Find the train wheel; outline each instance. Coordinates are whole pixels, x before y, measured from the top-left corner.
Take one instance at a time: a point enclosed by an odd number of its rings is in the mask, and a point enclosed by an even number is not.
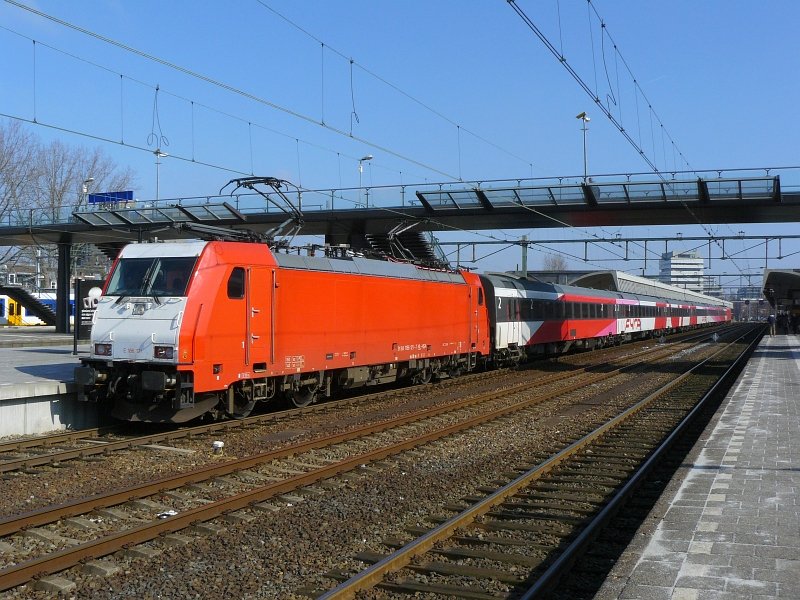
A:
[[[316,393],[316,389],[309,386],[303,386],[299,389],[290,391],[286,395],[294,406],[300,408],[307,406],[314,401]]]
[[[241,394],[235,393],[232,385],[228,390],[227,399],[228,399],[226,412],[228,416],[234,419],[242,419],[250,415],[256,403],[256,400],[249,400]]]
[[[433,379],[433,370],[429,368],[425,368],[425,369],[419,372],[414,378],[414,382],[421,384],[426,384],[430,383]]]

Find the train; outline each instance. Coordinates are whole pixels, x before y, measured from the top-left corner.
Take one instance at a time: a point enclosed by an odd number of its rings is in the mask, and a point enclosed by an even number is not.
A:
[[[0,326],[37,326],[47,324],[40,317],[35,314],[19,301],[6,294],[0,294]],[[54,292],[36,292],[30,293],[30,296],[55,313],[56,307],[56,293]],[[74,298],[72,294],[69,302],[70,320],[72,324],[74,317]]]
[[[244,418],[260,403],[284,400],[299,408],[344,390],[403,381],[421,383],[482,369],[518,364],[537,354],[551,355],[577,348],[591,349],[693,327],[731,321],[731,309],[725,303],[704,295],[692,303],[654,296],[644,296],[539,282],[507,274],[478,274],[463,270],[441,269],[341,252],[318,255],[280,252],[260,242],[211,240],[127,244],[113,264],[94,312],[89,353],[74,370],[80,400],[102,403],[114,418],[127,421],[182,423],[197,418]]]

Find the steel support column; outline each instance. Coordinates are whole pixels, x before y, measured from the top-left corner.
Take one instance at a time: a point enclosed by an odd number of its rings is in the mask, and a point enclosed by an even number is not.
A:
[[[58,265],[57,278],[56,301],[56,333],[70,333],[70,316],[69,311],[70,289],[70,283],[71,275],[70,271],[71,253],[71,244],[67,243],[60,243],[57,245],[58,251]]]

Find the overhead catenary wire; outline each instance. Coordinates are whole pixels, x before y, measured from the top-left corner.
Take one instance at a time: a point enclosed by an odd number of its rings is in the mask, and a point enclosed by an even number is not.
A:
[[[350,63],[352,82],[352,68],[356,67],[362,71],[412,102],[449,124],[480,141],[509,156],[529,166],[530,161],[522,157],[479,134],[469,129],[430,105],[414,96],[349,56],[326,43],[318,37],[268,4],[263,0],[254,0],[261,6],[315,42],[323,45],[331,52]]]
[[[195,160],[195,109],[200,108],[239,122],[247,125],[249,130],[254,127],[282,137],[290,141],[299,139],[302,144],[339,156],[344,156],[355,161],[359,158],[353,154],[342,154],[338,151],[323,145],[300,138],[296,136],[256,122],[173,92],[159,85],[155,86],[142,80],[121,72],[39,40],[35,40],[10,28],[0,25],[0,29],[32,42],[39,46],[108,73],[120,78],[120,145],[131,146],[125,142],[124,129],[125,88],[124,84],[125,80],[150,89],[162,95],[166,95],[190,104],[191,148],[191,161],[201,165],[231,171],[231,168],[206,161],[202,162]],[[155,136],[156,122],[155,105],[152,129],[150,135]],[[62,129],[76,135],[82,135],[80,131],[62,127]],[[22,117],[21,120],[35,124],[41,124],[39,120],[32,120]],[[96,135],[88,135],[89,138],[96,139]],[[427,170],[431,170],[425,165],[419,165]],[[104,142],[105,136],[100,136]],[[15,116],[7,115],[10,119]],[[241,170],[237,171],[233,172],[245,172]],[[172,157],[177,158],[173,153]]]
[[[495,241],[501,241],[501,238],[482,232],[475,232],[441,222],[429,217],[427,221],[436,225],[443,231],[455,231],[469,234]],[[36,125],[112,144],[124,145],[114,140],[45,123],[40,122]],[[171,158],[179,160],[195,162],[202,165],[220,169],[236,175],[248,175],[248,173],[231,169],[178,156],[172,154]],[[393,208],[376,206],[372,209],[392,214],[404,219],[409,216],[405,213]],[[36,228],[40,231],[61,231],[60,227],[55,223],[50,226],[38,223]],[[0,113],[0,117],[3,117],[33,124],[33,120]],[[149,148],[124,143],[125,147],[145,152],[152,153]],[[358,206],[358,201],[339,195],[335,199]],[[108,236],[104,234],[93,234],[89,232],[86,237],[93,236],[104,241]],[[307,193],[315,191],[298,186],[298,191]],[[31,224],[31,235],[34,240],[34,245],[39,246],[33,233]]]
[[[461,177],[460,168],[460,164],[459,167],[458,179],[462,178]],[[663,145],[663,126],[662,124],[662,147]],[[250,172],[252,172],[252,156],[251,159],[251,165]],[[192,156],[191,160],[194,161],[194,156]],[[234,171],[240,173],[243,171]],[[298,173],[299,171],[299,163],[298,165]],[[323,54],[324,52],[324,45],[323,47]],[[460,126],[459,128],[459,134],[460,132]],[[292,138],[296,140],[298,139],[296,138]],[[298,150],[298,155],[299,153],[299,148]],[[73,131],[73,133],[77,133],[75,132]],[[252,155],[252,151],[251,149],[251,153]],[[451,178],[454,176],[450,176]],[[35,119],[34,122],[36,122]],[[250,125],[249,122],[248,125]],[[674,154],[674,149],[673,152]]]
[[[634,82],[635,88],[647,102],[650,118],[651,141],[653,148],[653,159],[649,157],[641,145],[634,140],[624,126],[606,106],[601,102],[597,92],[592,89],[571,64],[558,50],[550,40],[518,4],[516,0],[506,0],[507,4],[513,9],[526,25],[568,72],[579,85],[590,97],[595,104],[639,154],[652,170],[665,184],[669,185],[669,181],[655,163],[655,141],[652,122],[654,116],[663,127],[663,124],[639,85],[630,68],[611,37],[602,18],[591,0],[586,0],[589,10],[593,11],[602,25],[602,34],[607,34]],[[682,205],[699,225],[705,230],[709,237],[714,238],[714,234],[697,216],[683,199],[679,199]],[[739,266],[732,260],[732,264],[740,270]],[[594,57],[594,44],[592,50]]]
[[[361,143],[383,153],[418,166],[453,180],[458,180],[457,176],[400,153],[387,146],[322,122],[317,119],[276,103],[245,90],[154,55],[103,35],[97,33],[33,8],[15,0],[5,0],[7,3],[63,26],[156,63],[234,94],[284,113],[301,120],[323,128],[336,134]]]
[[[35,13],[55,21],[66,26],[77,30],[90,36],[98,38],[102,41],[116,45],[126,50],[128,50],[145,57],[191,75],[196,76],[207,81],[226,87],[226,85],[215,81],[178,66],[138,50],[130,48],[125,45],[115,41],[93,33],[58,19],[31,9]],[[197,161],[193,156],[190,158],[177,155],[172,155],[171,158],[178,160],[182,160],[220,169],[229,172],[242,175],[248,174],[246,170],[220,166],[209,162],[201,161]],[[157,96],[159,92],[166,93],[157,86],[156,85],[154,107],[154,121],[153,134],[155,133],[156,125],[157,124],[160,134],[160,122],[158,122],[157,108]],[[452,179],[460,180],[460,177],[443,173],[432,167],[423,164],[413,160],[409,160],[411,162],[428,169],[446,176]],[[48,124],[47,126],[51,128],[77,135],[84,135],[84,133],[73,129],[62,127],[56,125]],[[64,53],[78,60],[81,60],[110,72],[116,73],[116,72],[103,66],[68,53]],[[100,141],[104,141],[110,143],[115,143],[115,141],[105,137],[91,134],[87,134],[86,137]],[[194,101],[183,98],[182,99],[191,103],[193,108],[195,106],[202,106],[211,110],[216,110]],[[128,144],[124,144],[125,146],[149,152],[149,149],[138,147],[136,145]],[[226,113],[223,111],[216,111],[241,121],[246,122],[245,120]],[[28,7],[21,5],[13,0],[5,0],[10,3],[28,9]],[[355,109],[355,98],[353,92],[353,113],[357,119],[357,115]],[[460,146],[460,135],[462,128],[456,124],[459,137],[459,148]],[[294,140],[299,145],[299,140],[287,134],[281,134]],[[298,171],[299,169],[299,146],[295,146],[298,158]],[[132,78],[128,78],[132,81],[136,81],[143,85],[149,85]],[[442,115],[440,115],[453,125],[455,122],[449,120]],[[16,118],[14,115],[6,115],[10,118]],[[59,52],[64,52],[59,49],[51,48]],[[356,61],[351,61],[351,67],[355,62]],[[355,136],[350,136],[355,139],[359,139]],[[171,94],[176,97],[181,97],[174,94]],[[455,230],[460,230],[457,228],[451,228]],[[247,125],[252,125],[249,121]],[[7,30],[9,29],[4,27],[2,28]],[[254,124],[258,127],[261,125]],[[387,81],[387,85],[391,85]],[[274,132],[276,130],[269,129]],[[460,149],[459,151],[459,158],[460,156]],[[492,237],[492,239],[498,239],[493,237]],[[470,132],[468,133],[475,135]]]

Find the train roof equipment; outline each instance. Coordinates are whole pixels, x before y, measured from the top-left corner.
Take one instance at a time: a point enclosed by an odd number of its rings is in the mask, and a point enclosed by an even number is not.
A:
[[[288,181],[268,176],[253,176],[232,179],[220,189],[220,195],[227,186],[234,185],[229,195],[233,196],[240,188],[250,189],[260,195],[269,203],[288,215],[287,219],[278,225],[265,232],[264,236],[273,240],[278,237],[288,238],[285,242],[274,242],[270,245],[276,244],[288,246],[293,238],[298,235],[304,224],[304,218],[301,209],[300,188]],[[294,188],[298,196],[297,205],[291,200],[284,190],[290,187]],[[272,189],[272,193],[266,192],[260,188],[265,187]]]

